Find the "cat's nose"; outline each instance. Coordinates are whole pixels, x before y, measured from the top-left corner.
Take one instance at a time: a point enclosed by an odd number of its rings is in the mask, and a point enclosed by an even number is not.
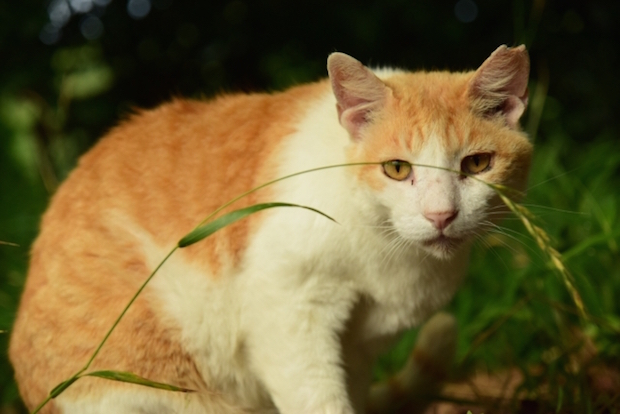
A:
[[[425,212],[424,217],[433,224],[434,227],[439,230],[443,230],[456,218],[458,214],[458,210],[451,210],[449,211],[439,211]]]

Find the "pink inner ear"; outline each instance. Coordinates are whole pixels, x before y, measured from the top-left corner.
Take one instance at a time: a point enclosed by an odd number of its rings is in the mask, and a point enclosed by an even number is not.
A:
[[[342,53],[334,53],[329,56],[327,65],[333,91],[337,101],[337,107],[340,123],[355,140],[359,138],[361,129],[369,122],[371,113],[382,108],[389,90],[382,81],[375,76],[371,71],[354,58]]]
[[[370,114],[373,109],[371,103],[364,103],[345,109],[344,110],[340,104],[337,104],[337,108],[341,125],[350,133],[352,137],[357,138],[359,137],[359,133],[361,128],[368,123]]]
[[[484,62],[474,75],[469,84],[468,93],[474,111],[482,115],[490,115],[501,114],[511,128],[517,128],[519,120],[527,106],[528,96],[529,58],[524,45],[514,48],[509,48],[501,46]]]
[[[525,98],[519,98],[515,96],[509,96],[506,100],[502,109],[507,121],[508,125],[514,128],[518,124],[519,120],[526,108],[527,104],[527,92]]]

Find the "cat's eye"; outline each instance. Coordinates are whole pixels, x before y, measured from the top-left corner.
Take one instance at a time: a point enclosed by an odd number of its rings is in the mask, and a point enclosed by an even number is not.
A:
[[[412,170],[412,165],[406,161],[398,160],[391,160],[383,163],[383,169],[386,175],[392,179],[401,181],[408,178]]]
[[[467,174],[478,174],[490,168],[492,155],[489,153],[480,153],[464,157],[461,163],[461,171]]]

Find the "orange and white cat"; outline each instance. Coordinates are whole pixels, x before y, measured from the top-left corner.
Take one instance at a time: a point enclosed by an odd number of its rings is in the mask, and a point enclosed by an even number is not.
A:
[[[132,116],[112,131],[85,155],[53,199],[33,248],[30,269],[10,344],[10,354],[22,397],[30,409],[42,401],[52,388],[82,367],[128,301],[167,252],[205,216],[230,199],[267,181],[303,170],[336,164],[374,162],[379,164],[335,168],[299,175],[254,193],[232,206],[238,208],[259,202],[289,202],[313,207],[333,217],[338,224],[305,209],[282,208],[261,212],[220,231],[209,238],[173,254],[123,318],[90,368],[133,372],[151,380],[194,389],[195,393],[181,394],[96,378],[81,378],[44,409],[51,413],[189,413],[278,412],[284,414],[348,414],[364,412],[374,358],[404,330],[420,324],[450,300],[466,271],[470,245],[494,217],[500,201],[492,189],[475,178],[523,190],[530,162],[531,145],[517,123],[527,104],[529,60],[525,47],[508,48],[502,45],[475,71],[465,73],[370,70],[350,56],[335,52],[327,60],[329,79],[273,94],[229,95],[206,101],[178,100]]]

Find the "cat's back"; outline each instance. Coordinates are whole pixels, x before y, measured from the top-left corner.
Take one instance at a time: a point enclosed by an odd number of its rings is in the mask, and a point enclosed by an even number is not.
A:
[[[322,82],[297,87],[278,94],[225,95],[206,101],[176,99],[155,109],[138,112],[113,129],[92,149],[80,159],[79,164],[55,194],[41,224],[41,233],[33,245],[30,269],[11,340],[10,355],[27,404],[32,406],[44,399],[48,391],[82,366],[129,300],[165,253],[204,218],[224,203],[271,178],[282,141],[295,131],[309,104],[329,91],[328,83]],[[100,367],[120,369],[198,389],[205,387],[190,358],[162,324],[145,297],[139,297],[96,361]],[[247,239],[252,220],[247,220],[230,227],[208,240],[181,253],[185,257],[210,268],[213,278],[223,256],[236,261]],[[128,341],[139,356],[142,349],[149,359],[176,360],[168,372],[153,372],[155,363],[137,358],[122,360]],[[261,199],[259,195],[237,203],[235,209]],[[184,379],[179,383],[179,371]]]
[[[45,219],[44,226],[51,221],[57,221],[56,215],[68,212],[100,215],[102,209],[119,209],[140,221],[142,227],[168,241],[171,236],[181,236],[206,215],[225,202],[263,182],[270,174],[272,165],[283,139],[294,132],[307,107],[319,96],[329,90],[325,82],[297,87],[282,93],[272,94],[246,94],[224,95],[209,101],[177,99],[154,109],[137,113],[115,128],[81,159],[78,166],[56,196]],[[173,226],[178,228],[177,233],[170,230]]]

